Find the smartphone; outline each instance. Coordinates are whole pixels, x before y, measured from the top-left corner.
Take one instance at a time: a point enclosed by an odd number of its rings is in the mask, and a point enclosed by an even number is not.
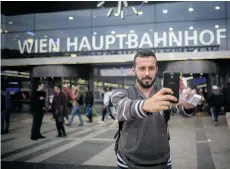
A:
[[[174,95],[177,99],[177,102],[173,102],[173,103],[177,103],[179,100],[179,93],[180,77],[180,73],[170,72],[164,72],[163,75],[163,84],[164,88],[168,88],[172,89],[173,93],[173,97]]]

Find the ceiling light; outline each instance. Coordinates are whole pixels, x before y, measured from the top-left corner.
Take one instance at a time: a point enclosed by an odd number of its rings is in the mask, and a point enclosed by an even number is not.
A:
[[[97,35],[97,32],[92,33],[95,35]]]
[[[192,26],[190,26],[189,29],[192,30],[195,28]]]
[[[127,1],[123,1],[124,7],[126,7],[127,9],[128,5]]]
[[[221,8],[218,6],[216,6],[215,9],[218,10]]]
[[[44,38],[47,38],[49,36],[45,35],[44,34]]]
[[[114,16],[119,16],[119,14],[117,13],[115,13]]]
[[[134,30],[130,30],[130,33],[134,33]]]
[[[218,29],[219,27],[219,25],[215,25],[215,28]]]
[[[106,1],[102,1],[96,5],[98,6],[96,7],[101,7],[105,2]]]
[[[194,9],[192,8],[188,8],[189,13],[190,12],[194,11]]]
[[[143,15],[143,13],[144,12],[140,11],[139,10],[138,15]]]
[[[7,22],[10,24],[13,24],[13,22],[11,21]]]
[[[167,12],[168,14],[168,10],[166,9],[165,8],[162,12],[166,14]]]
[[[171,31],[173,31],[173,28],[171,27],[168,29]]]
[[[116,32],[115,31],[111,31],[111,34],[116,34]]]
[[[74,19],[71,15],[69,18],[69,20],[73,20]]]
[[[150,29],[150,32],[153,32],[153,29]]]
[[[124,19],[124,12],[125,11],[121,10],[121,19]]]
[[[132,9],[135,15],[136,14],[137,16],[138,13],[135,7],[132,7]]]
[[[204,73],[200,73],[201,77],[203,74]]]
[[[111,14],[113,10],[113,8],[110,8],[108,12],[107,11],[107,15],[108,17],[112,15]]]

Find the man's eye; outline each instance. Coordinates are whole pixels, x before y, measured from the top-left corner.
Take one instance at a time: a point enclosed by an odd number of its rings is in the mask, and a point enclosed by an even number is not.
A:
[[[150,67],[149,70],[154,70],[155,68],[154,67]]]
[[[139,69],[143,71],[144,69],[145,71],[145,67],[140,67]]]

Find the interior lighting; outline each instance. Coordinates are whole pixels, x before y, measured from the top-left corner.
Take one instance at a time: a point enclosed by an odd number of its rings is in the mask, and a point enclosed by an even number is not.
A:
[[[165,9],[162,11],[164,14],[168,13],[168,11],[169,10]]]

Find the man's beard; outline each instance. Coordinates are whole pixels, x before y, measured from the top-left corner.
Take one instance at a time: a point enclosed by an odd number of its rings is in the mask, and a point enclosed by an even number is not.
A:
[[[141,78],[143,79],[141,81],[141,79],[137,77],[137,75],[135,75],[136,77],[136,79],[138,83],[142,88],[147,88],[145,89],[152,87],[155,82],[155,79],[153,79],[150,77]],[[142,81],[145,80],[146,79],[150,80],[150,82],[146,82]]]

